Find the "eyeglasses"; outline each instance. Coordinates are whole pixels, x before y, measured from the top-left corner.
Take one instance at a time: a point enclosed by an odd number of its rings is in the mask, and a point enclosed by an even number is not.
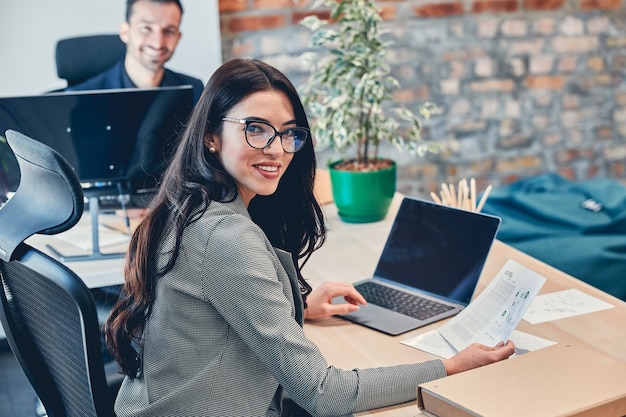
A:
[[[259,149],[263,149],[269,146],[277,136],[280,137],[282,147],[285,152],[290,153],[294,153],[303,148],[309,135],[309,129],[301,127],[288,128],[280,132],[275,129],[272,125],[262,121],[250,120],[227,117],[223,117],[221,121],[226,121],[238,123],[245,125],[244,129],[246,141],[252,148]]]

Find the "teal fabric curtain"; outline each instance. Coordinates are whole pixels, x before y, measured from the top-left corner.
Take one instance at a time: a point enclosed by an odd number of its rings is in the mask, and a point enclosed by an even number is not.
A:
[[[619,298],[626,301],[626,186],[617,181],[609,179],[596,179],[574,182],[553,173],[549,173],[517,181],[510,185],[494,188],[482,211],[502,217],[502,224],[497,236],[498,239]]]

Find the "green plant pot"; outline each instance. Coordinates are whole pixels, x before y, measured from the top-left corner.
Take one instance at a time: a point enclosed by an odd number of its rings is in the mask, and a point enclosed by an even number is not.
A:
[[[338,210],[339,217],[345,222],[354,223],[365,223],[378,221],[384,219],[392,201],[396,188],[396,166],[395,161],[391,167],[376,171],[369,171],[361,172],[338,170],[332,168],[338,161],[329,164],[333,198]]]

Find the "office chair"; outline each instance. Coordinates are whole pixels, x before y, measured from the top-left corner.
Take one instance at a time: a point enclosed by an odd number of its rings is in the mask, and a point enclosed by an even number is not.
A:
[[[101,332],[92,293],[80,278],[64,265],[24,242],[30,236],[37,233],[50,235],[62,232],[72,227],[81,218],[84,202],[83,193],[77,176],[67,161],[51,148],[18,132],[10,130],[6,132],[7,142],[16,155],[21,173],[19,186],[14,194],[0,209],[0,280],[2,284],[0,295],[0,319],[12,351],[37,394],[49,417],[113,416],[113,399],[119,384],[109,390],[102,356]]]
[[[56,45],[56,64],[58,77],[67,81],[68,87],[84,81],[101,72],[109,68],[124,56],[126,51],[126,46],[117,34],[106,34],[102,35],[92,35],[59,40]]]

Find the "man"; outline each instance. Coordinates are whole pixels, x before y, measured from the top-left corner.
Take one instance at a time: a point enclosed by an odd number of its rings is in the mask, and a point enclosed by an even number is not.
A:
[[[181,37],[181,33],[179,29],[182,17],[183,9],[179,0],[127,0],[126,21],[121,24],[119,35],[121,39],[126,45],[126,53],[124,58],[107,70],[79,84],[67,88],[66,91],[128,88],[145,88],[187,85],[193,85],[194,101],[197,102],[203,89],[203,83],[198,79],[166,69],[164,65],[172,56]]]

